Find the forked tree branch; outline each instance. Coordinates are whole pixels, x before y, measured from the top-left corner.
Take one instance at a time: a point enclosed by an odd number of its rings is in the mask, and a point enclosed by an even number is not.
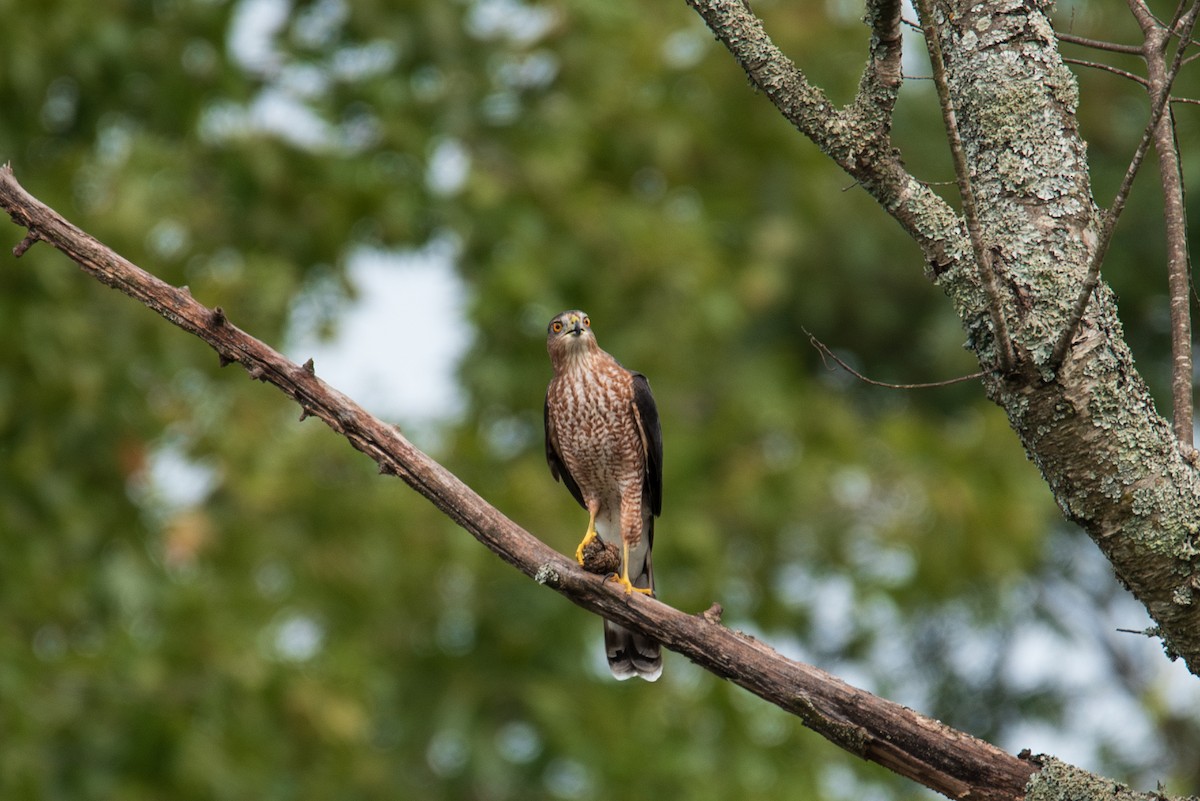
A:
[[[1067,519],[1082,526],[1111,563],[1119,579],[1148,610],[1168,657],[1184,659],[1190,671],[1200,677],[1200,555],[1196,510],[1200,508],[1200,470],[1183,452],[1169,425],[1155,412],[1153,399],[1123,338],[1112,293],[1099,281],[1099,267],[1133,176],[1155,129],[1150,125],[1110,214],[1097,219],[1076,112],[1077,86],[1063,63],[1046,14],[1051,0],[937,0],[948,11],[938,24],[949,43],[957,109],[986,232],[1004,248],[1002,280],[1007,319],[1022,369],[1015,377],[990,371],[981,380],[988,396],[1004,409],[1017,436],[1039,468]],[[989,321],[991,300],[981,287],[962,219],[939,197],[906,173],[893,147],[882,148],[857,121],[854,107],[836,109],[775,44],[743,0],[686,0],[783,115],[856,179],[913,237],[970,336],[969,344],[984,366],[999,362],[993,341],[975,336]],[[1168,27],[1181,42],[1189,42],[1197,11],[1195,4]],[[1178,72],[1183,50],[1178,50],[1170,74]],[[1168,95],[1159,95],[1155,125]]]
[[[46,242],[66,255],[92,277],[143,303],[170,322],[210,344],[224,365],[237,362],[254,378],[274,385],[302,406],[302,417],[317,417],[380,465],[380,472],[398,476],[507,563],[581,607],[650,636],[709,671],[800,717],[804,724],[843,749],[952,798],[1006,801],[1055,797],[1058,782],[1094,782],[1107,798],[1151,798],[1126,791],[1124,796],[1112,796],[1113,783],[1049,758],[1016,757],[972,736],[850,685],[819,669],[784,657],[764,643],[719,624],[719,606],[701,615],[688,615],[655,599],[625,593],[556,552],[509,519],[434,460],[408,442],[395,427],[382,422],[316,376],[311,362],[299,366],[232,324],[220,308],[210,308],[195,300],[187,289],[169,285],[126,260],[25,192],[7,165],[0,169],[0,207],[29,232],[15,251],[22,253],[36,241]]]
[[[954,211],[926,185],[908,173],[890,139],[894,106],[901,82],[901,3],[897,0],[868,0],[866,20],[873,27],[868,60],[860,81],[858,94],[849,105],[838,108],[775,44],[744,0],[686,0],[735,58],[752,82],[796,129],[811,140],[896,219],[924,251],[935,272],[958,261],[962,244],[957,237],[945,237],[946,221],[958,218]]]

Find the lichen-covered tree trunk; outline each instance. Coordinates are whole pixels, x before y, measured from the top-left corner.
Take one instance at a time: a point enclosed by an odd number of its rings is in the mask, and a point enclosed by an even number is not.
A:
[[[1200,605],[1196,549],[1200,491],[1196,469],[1183,458],[1168,422],[1159,415],[1124,340],[1113,294],[1102,283],[1095,292],[1060,370],[1052,370],[1050,355],[1080,291],[1097,238],[1101,213],[1092,202],[1085,145],[1076,126],[1077,86],[1058,54],[1056,40],[1041,6],[998,0],[989,3],[942,5],[937,12],[951,91],[965,145],[987,247],[993,249],[1004,315],[1019,362],[1014,375],[993,374],[986,382],[989,395],[1006,410],[1015,431],[1040,469],[1066,516],[1084,528],[1108,557],[1122,581],[1147,606],[1170,653],[1182,656],[1193,673],[1200,673]],[[986,299],[971,263],[963,258],[939,274],[938,282],[950,295],[973,338],[982,365],[997,365],[996,343],[991,337]]]
[[[866,20],[872,28],[871,47],[858,98],[839,109],[772,43],[760,20],[739,0],[688,0],[759,88],[793,124],[858,181],[922,248],[932,277],[953,302],[982,365],[990,371],[984,383],[989,396],[1006,410],[1014,429],[1040,469],[1066,516],[1086,530],[1110,560],[1119,577],[1149,611],[1170,655],[1182,656],[1193,673],[1200,675],[1200,609],[1197,540],[1200,490],[1195,467],[1183,457],[1168,423],[1158,413],[1125,343],[1112,292],[1100,283],[1059,367],[1051,357],[1081,292],[1098,239],[1103,213],[1092,200],[1085,146],[1077,127],[1077,84],[1060,57],[1045,0],[948,0],[934,4],[933,14],[976,207],[981,241],[974,250],[962,218],[939,196],[908,173],[890,141],[890,117],[898,85],[900,9],[896,0],[868,0]],[[990,257],[995,283],[985,287],[974,251]],[[1008,349],[996,338],[999,321],[1011,340]],[[1000,353],[1011,350],[1015,363],[1003,370]],[[998,299],[998,317],[988,298]]]

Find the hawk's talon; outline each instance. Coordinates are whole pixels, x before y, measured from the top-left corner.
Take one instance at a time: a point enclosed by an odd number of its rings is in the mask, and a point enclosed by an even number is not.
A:
[[[599,536],[594,525],[594,513],[589,520],[588,529],[583,539],[577,547],[575,556],[578,563],[583,566],[585,562],[584,557],[584,549]]]
[[[652,588],[643,588],[634,586],[627,576],[623,576],[616,573],[611,573],[606,580],[612,581],[622,586],[625,590],[625,595],[630,595],[634,592],[646,595],[654,596]]]
[[[588,532],[588,533],[578,546],[576,550],[575,557],[578,563],[582,566],[584,565],[584,550],[590,543],[596,539],[598,535],[594,532]]]

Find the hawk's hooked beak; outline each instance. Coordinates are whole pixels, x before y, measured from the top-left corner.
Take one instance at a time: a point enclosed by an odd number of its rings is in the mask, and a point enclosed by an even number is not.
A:
[[[573,327],[570,329],[569,333],[574,336],[579,336],[583,331],[582,318],[576,316],[572,316],[569,321]]]

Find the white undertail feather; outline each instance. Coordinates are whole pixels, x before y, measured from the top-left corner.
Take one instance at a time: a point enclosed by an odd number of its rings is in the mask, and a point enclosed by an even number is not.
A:
[[[612,675],[619,680],[626,680],[635,676],[653,682],[660,677],[663,667],[660,644],[608,620],[604,620],[604,627],[606,656]],[[630,548],[629,577],[635,587],[653,589],[654,585],[649,545],[654,520],[648,516],[644,520],[641,539],[636,548]],[[611,512],[597,517],[596,529],[600,539],[622,548],[619,522],[613,519],[618,515]]]

